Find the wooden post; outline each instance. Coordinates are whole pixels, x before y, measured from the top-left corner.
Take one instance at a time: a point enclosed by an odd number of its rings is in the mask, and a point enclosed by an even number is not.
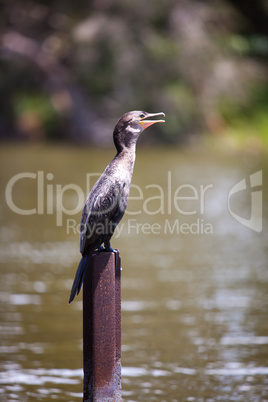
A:
[[[121,401],[121,261],[118,251],[116,255],[112,252],[96,252],[90,259],[89,265],[86,271],[83,284],[83,355],[84,377],[84,402],[92,401],[97,402],[117,402]]]

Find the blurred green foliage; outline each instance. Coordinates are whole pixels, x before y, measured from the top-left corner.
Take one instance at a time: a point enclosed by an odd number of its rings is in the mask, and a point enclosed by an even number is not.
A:
[[[248,138],[256,138],[264,147],[268,149],[268,87],[254,87],[245,104],[240,104],[233,102],[229,99],[219,101],[219,112],[223,117],[227,125],[226,132],[241,142]]]
[[[58,0],[52,1],[36,1],[3,0],[0,6],[0,27],[1,31],[0,54],[0,138],[46,139],[69,140],[102,145],[110,144],[111,130],[117,118],[127,111],[137,109],[157,112],[162,110],[167,114],[166,125],[155,126],[153,135],[144,140],[174,144],[187,143],[204,132],[242,137],[257,136],[262,144],[268,144],[268,125],[267,121],[268,99],[267,93],[268,23],[267,19],[268,11],[264,0],[247,3],[235,0],[200,1],[196,0],[168,0],[141,2],[101,0],[74,2]]]
[[[15,115],[21,126],[21,130],[29,133],[31,132],[33,137],[41,137],[45,136],[52,139],[59,139],[62,135],[59,116],[56,112],[47,96],[42,93],[27,91],[28,92],[17,93],[15,98],[13,100],[13,104]]]

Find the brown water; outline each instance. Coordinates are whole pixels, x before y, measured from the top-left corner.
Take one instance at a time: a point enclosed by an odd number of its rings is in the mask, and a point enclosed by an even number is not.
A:
[[[133,187],[129,207],[119,230],[114,236],[112,246],[120,249],[122,261],[122,394],[125,401],[268,401],[268,326],[267,209],[268,167],[267,158],[255,154],[194,151],[138,149],[133,183],[139,187]],[[82,313],[81,294],[69,307],[68,300],[70,289],[79,259],[77,225],[80,221],[82,194],[90,184],[86,173],[101,172],[113,155],[113,151],[62,147],[28,146],[5,146],[1,145],[0,266],[1,277],[0,288],[0,401],[76,401],[82,399]],[[256,197],[251,200],[251,191],[238,189],[230,198],[231,215],[228,209],[228,195],[231,188],[245,178],[245,185],[250,186],[250,174]],[[263,212],[260,204],[262,190]]]

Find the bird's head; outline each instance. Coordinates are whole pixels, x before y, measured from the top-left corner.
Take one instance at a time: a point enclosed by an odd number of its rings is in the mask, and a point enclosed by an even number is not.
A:
[[[152,118],[162,115],[162,116],[166,116],[163,112],[157,113],[149,113],[142,111],[132,111],[123,115],[118,121],[115,127],[114,132],[114,142],[118,152],[120,152],[125,148],[129,148],[134,145],[135,145],[138,138],[142,131],[144,131],[148,127],[156,123],[164,123],[166,120],[152,120]]]

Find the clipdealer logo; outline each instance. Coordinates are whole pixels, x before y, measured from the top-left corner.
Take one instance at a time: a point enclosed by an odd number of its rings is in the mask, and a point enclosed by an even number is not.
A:
[[[129,233],[135,229],[136,233],[153,234],[167,233],[174,234],[213,234],[213,224],[205,220],[205,207],[208,197],[213,197],[210,191],[214,188],[213,184],[194,186],[190,184],[182,184],[177,187],[172,180],[172,172],[168,171],[165,189],[158,184],[149,184],[143,188],[132,183],[129,199],[129,206],[126,211],[125,216],[138,215],[142,213],[149,215],[172,215],[172,219],[167,218],[162,226],[158,223],[141,223],[135,219],[128,219],[127,223],[122,223],[116,228],[117,236],[122,232]],[[73,216],[82,211],[85,200],[85,195],[82,187],[72,183],[64,185],[53,183],[54,177],[53,173],[46,173],[40,170],[36,173],[30,172],[20,173],[12,177],[7,184],[5,194],[7,205],[14,213],[21,215],[56,215],[56,226],[62,226],[66,223],[67,234],[71,233],[75,234],[81,231],[80,224],[73,218],[66,219],[67,216]],[[235,220],[244,226],[256,232],[262,232],[262,192],[260,188],[262,184],[262,170],[250,175],[249,180],[250,185],[247,186],[245,178],[234,185],[226,196],[226,201],[229,213]],[[244,197],[243,191],[250,188],[251,194],[251,211],[249,220],[234,211],[232,200],[234,195],[239,194]],[[32,180],[26,184],[35,186],[37,198],[35,208],[22,208],[16,187],[21,189],[25,184],[25,180]],[[90,192],[94,181],[99,177],[100,173],[86,174],[86,194]],[[196,216],[196,220],[191,223],[183,221],[182,216]],[[174,219],[174,214],[178,215],[181,219]],[[72,198],[71,204],[65,201]],[[137,208],[133,212],[133,205]]]
[[[262,190],[260,189],[262,185],[262,170],[254,173],[249,176],[249,187],[251,194],[251,204],[250,217],[251,218],[247,219],[234,212],[231,207],[231,199],[233,195],[243,192],[248,189],[245,178],[240,181],[233,186],[229,192],[228,197],[228,208],[229,212],[234,219],[244,226],[256,232],[262,232]]]

